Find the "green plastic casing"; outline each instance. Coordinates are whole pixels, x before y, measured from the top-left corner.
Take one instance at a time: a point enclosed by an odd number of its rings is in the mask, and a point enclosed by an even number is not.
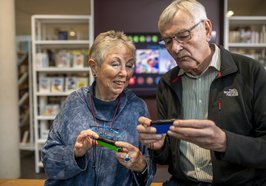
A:
[[[122,148],[117,146],[114,144],[116,142],[112,140],[99,137],[97,140],[97,141],[99,145],[110,149],[115,151],[120,152],[122,151]]]

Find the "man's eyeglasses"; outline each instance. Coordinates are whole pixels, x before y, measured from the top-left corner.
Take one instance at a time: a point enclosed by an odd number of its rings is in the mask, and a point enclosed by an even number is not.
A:
[[[164,38],[158,43],[167,47],[171,45],[172,44],[172,40],[174,39],[179,43],[183,43],[189,41],[191,38],[191,31],[195,28],[201,23],[205,21],[203,20],[201,20],[201,21],[197,23],[190,28],[184,31],[180,32],[177,33],[172,36],[167,38]]]

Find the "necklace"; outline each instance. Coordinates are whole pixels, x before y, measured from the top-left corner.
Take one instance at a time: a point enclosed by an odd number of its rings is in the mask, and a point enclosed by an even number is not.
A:
[[[92,185],[97,185],[98,179],[98,177],[96,171],[96,147],[95,149],[96,145],[96,141],[94,139],[93,148],[93,166],[92,166],[94,173],[94,181],[93,179],[94,184]],[[91,93],[89,97],[90,99],[90,104],[92,111],[92,113],[95,125],[98,126],[98,123],[96,117],[96,113],[94,109],[95,105],[94,106],[94,102],[92,98],[92,94]],[[110,122],[109,127],[112,128],[113,121],[114,121],[120,105],[121,97],[119,94],[118,101],[118,102],[115,109],[114,113]]]
[[[94,107],[94,103],[92,98],[92,94],[90,94],[90,104],[92,111],[92,113],[95,125],[98,126],[98,123],[96,117],[96,113],[94,109],[95,105]],[[119,94],[118,101],[118,102],[115,109],[114,113],[110,122],[109,127],[112,128],[112,125],[114,121],[120,105],[121,97]]]

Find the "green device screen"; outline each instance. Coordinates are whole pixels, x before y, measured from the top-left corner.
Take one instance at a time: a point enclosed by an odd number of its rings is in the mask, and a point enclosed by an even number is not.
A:
[[[100,137],[97,139],[98,144],[101,146],[106,147],[112,150],[119,152],[123,149],[122,148],[115,145],[115,141],[108,139]]]

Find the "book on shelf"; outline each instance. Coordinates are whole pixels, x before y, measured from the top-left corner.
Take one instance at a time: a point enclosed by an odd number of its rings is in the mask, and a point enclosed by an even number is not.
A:
[[[56,116],[54,115],[58,114],[60,107],[60,105],[58,104],[47,104],[44,106],[43,113],[42,111],[41,115],[48,116]]]
[[[49,132],[49,128],[48,125],[40,125],[40,136],[41,140],[42,140],[46,141],[48,137]]]
[[[266,43],[266,25],[262,25],[259,27],[249,26],[241,27],[231,28],[229,34],[229,42],[232,43],[250,43],[254,44],[261,43]]]
[[[76,77],[76,88],[77,90],[83,87],[89,86],[88,85],[88,78],[84,77]]]
[[[39,92],[44,93],[49,93],[50,91],[50,78],[48,77],[39,77]]]
[[[40,134],[41,140],[42,140],[46,141],[48,137],[49,131],[49,129],[41,129]]]
[[[72,66],[70,65],[71,61],[71,54],[68,52],[64,50],[60,51],[56,54],[56,67],[63,68]]]
[[[64,78],[62,77],[54,77],[52,78],[51,79],[51,92],[55,93],[58,92],[63,92],[64,90]]]
[[[76,83],[76,78],[74,77],[69,77],[71,76],[67,77],[66,76],[65,83],[65,90],[66,92],[70,92],[75,91],[77,86]]]
[[[40,52],[36,54],[35,59],[35,67],[37,68],[48,67],[49,65],[49,61],[48,54],[45,52]]]
[[[80,52],[74,52],[73,55],[73,68],[83,68],[84,66],[84,55]]]

